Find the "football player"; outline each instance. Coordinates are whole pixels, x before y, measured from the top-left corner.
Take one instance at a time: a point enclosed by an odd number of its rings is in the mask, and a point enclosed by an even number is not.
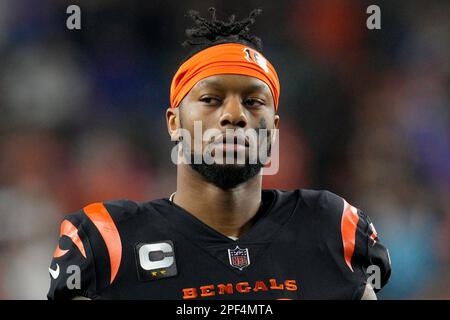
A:
[[[178,161],[176,191],[170,197],[146,202],[123,200],[90,204],[62,221],[59,241],[50,266],[51,283],[48,295],[49,299],[278,299],[374,299],[376,291],[382,288],[389,278],[391,270],[388,252],[380,242],[374,227],[366,215],[339,196],[328,191],[300,189],[288,191],[262,189],[262,170],[266,163],[259,157],[252,163],[251,150],[264,150],[270,157],[275,134],[281,120],[278,114],[280,86],[275,68],[263,54],[261,40],[248,32],[260,10],[253,10],[246,19],[237,21],[234,15],[226,21],[218,20],[212,7],[212,17],[209,21],[194,11],[189,12],[196,25],[187,31],[188,40],[184,43],[193,50],[185,59],[174,76],[170,92],[170,106],[166,112],[167,127],[171,139],[176,142]],[[256,139],[248,138],[246,130],[254,130]],[[221,155],[228,159],[235,160],[241,157],[244,161],[220,161]],[[200,122],[202,136],[199,140],[197,126]],[[205,139],[204,132],[216,132]]]

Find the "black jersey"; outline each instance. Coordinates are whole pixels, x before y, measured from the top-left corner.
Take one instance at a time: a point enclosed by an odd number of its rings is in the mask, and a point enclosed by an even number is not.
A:
[[[340,197],[330,192],[300,189],[294,191],[262,190],[263,204],[255,217],[255,221],[251,228],[237,240],[233,240],[211,228],[189,213],[166,198],[141,203],[125,200],[91,204],[74,214],[66,217],[61,224],[60,239],[50,266],[51,282],[48,299],[69,299],[79,295],[94,299],[361,299],[367,279],[370,275],[366,269],[372,264],[379,268],[382,287],[390,277],[390,264],[388,252],[380,242],[373,226],[367,216]]]

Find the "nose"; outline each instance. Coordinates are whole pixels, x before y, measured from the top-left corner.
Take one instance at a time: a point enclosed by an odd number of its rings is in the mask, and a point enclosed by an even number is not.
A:
[[[232,128],[245,128],[248,122],[247,118],[244,112],[244,108],[241,103],[240,99],[237,97],[233,97],[226,100],[229,100],[224,104],[223,108],[223,112],[220,118],[220,125],[223,129]]]

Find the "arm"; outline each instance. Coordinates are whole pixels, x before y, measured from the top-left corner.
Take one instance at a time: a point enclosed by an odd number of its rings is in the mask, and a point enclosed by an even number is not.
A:
[[[49,300],[66,299],[72,299],[73,297],[88,296],[92,297],[95,293],[96,289],[96,280],[92,251],[87,236],[83,231],[80,219],[80,215],[70,215],[61,223],[60,237],[49,269],[50,275],[50,288],[47,296]]]

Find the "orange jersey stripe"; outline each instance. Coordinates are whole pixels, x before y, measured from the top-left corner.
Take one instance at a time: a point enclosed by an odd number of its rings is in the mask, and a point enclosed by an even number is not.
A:
[[[69,237],[72,241],[77,247],[83,256],[86,259],[86,255],[85,251],[84,246],[78,234],[78,230],[70,221],[66,220],[64,220],[61,225],[60,230],[60,237],[65,236]],[[55,250],[53,257],[58,258],[66,254],[69,250],[63,250],[59,247],[59,243]]]
[[[58,258],[65,255],[69,250],[64,250],[59,247],[59,243],[55,250],[53,256],[54,258]]]
[[[359,220],[359,217],[357,213],[357,209],[349,204],[344,200],[344,205],[343,212],[341,220],[341,233],[344,251],[344,258],[347,265],[353,273],[351,261],[355,248],[356,234],[357,225]]]
[[[118,272],[120,266],[122,253],[122,248],[121,239],[119,233],[115,224],[111,216],[103,204],[104,203],[93,203],[83,208],[85,213],[94,224],[96,226],[105,242],[109,254],[110,260],[111,272],[110,283],[113,282]]]

